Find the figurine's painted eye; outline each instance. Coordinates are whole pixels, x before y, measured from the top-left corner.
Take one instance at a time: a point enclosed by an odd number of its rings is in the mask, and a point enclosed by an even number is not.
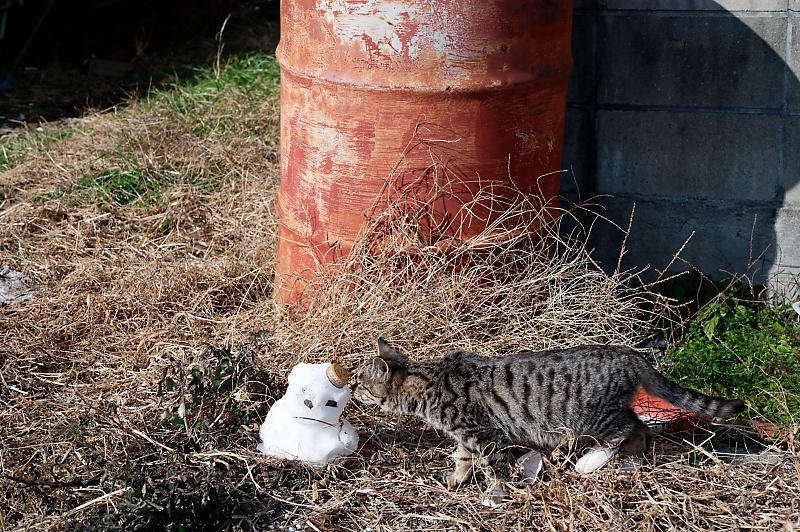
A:
[[[313,404],[309,399],[305,399],[304,401],[305,407],[306,405],[309,409],[313,409]]]
[[[338,403],[336,401],[332,400],[328,400],[325,406],[332,407],[338,407]]]

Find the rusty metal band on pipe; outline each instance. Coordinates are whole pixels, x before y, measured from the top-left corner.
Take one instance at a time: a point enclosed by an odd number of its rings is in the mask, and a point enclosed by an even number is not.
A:
[[[319,265],[339,260],[349,252],[368,211],[377,199],[401,156],[410,168],[430,166],[430,150],[409,150],[416,138],[446,144],[449,155],[474,178],[454,193],[468,196],[490,183],[512,183],[524,192],[540,195],[546,204],[556,207],[559,176],[561,162],[567,80],[571,65],[572,0],[315,0],[281,0],[281,37],[277,53],[281,69],[281,184],[276,204],[280,219],[276,279],[283,302],[294,302]],[[463,237],[479,232],[488,221],[473,220],[459,228]]]

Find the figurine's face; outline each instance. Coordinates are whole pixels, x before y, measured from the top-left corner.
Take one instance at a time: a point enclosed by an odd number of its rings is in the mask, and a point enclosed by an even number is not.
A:
[[[300,363],[292,370],[288,378],[288,388],[285,396],[289,401],[290,414],[299,419],[315,420],[331,424],[337,424],[351,393],[349,387],[338,388],[331,384],[326,374],[326,370],[329,364],[308,364]]]

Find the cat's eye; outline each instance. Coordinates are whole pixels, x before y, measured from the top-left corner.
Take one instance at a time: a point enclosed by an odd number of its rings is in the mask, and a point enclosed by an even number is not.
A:
[[[330,407],[338,407],[338,403],[336,401],[332,400],[328,400],[325,405],[325,406]]]

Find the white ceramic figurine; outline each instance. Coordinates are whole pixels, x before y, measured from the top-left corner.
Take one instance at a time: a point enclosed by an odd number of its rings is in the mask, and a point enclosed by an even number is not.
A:
[[[339,456],[351,454],[357,447],[359,436],[348,421],[339,419],[351,395],[351,391],[348,385],[349,373],[336,363],[312,364],[300,363],[292,369],[288,377],[288,387],[284,396],[274,403],[260,429],[261,444],[257,448],[268,455],[280,458],[297,459],[308,463],[319,469]]]

